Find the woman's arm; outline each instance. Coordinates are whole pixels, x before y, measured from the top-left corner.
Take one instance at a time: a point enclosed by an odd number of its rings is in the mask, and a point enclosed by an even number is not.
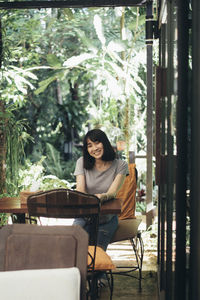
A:
[[[82,173],[81,175],[77,175],[76,178],[76,190],[81,192],[86,193],[85,178],[85,177]]]
[[[95,195],[103,201],[105,201],[111,199],[115,197],[117,193],[120,189],[124,182],[126,175],[121,174],[117,174],[117,175],[111,185],[106,193],[98,194]]]

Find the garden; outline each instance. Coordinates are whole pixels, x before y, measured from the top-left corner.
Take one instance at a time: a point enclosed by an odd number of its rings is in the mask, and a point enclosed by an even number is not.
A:
[[[128,161],[130,150],[137,157],[146,156],[146,56],[145,33],[145,8],[131,7],[118,7],[114,8],[84,8],[76,9],[66,8],[62,9],[58,8],[1,11],[1,69],[0,132],[0,197],[11,197],[18,196],[21,191],[26,190],[32,191],[47,190],[60,187],[75,188],[75,179],[73,174],[77,158],[81,156],[82,150],[82,139],[88,129],[99,128],[105,131],[118,155]],[[137,210],[145,212],[145,185],[146,167],[145,160],[136,160],[139,184]],[[5,223],[7,219],[3,213],[0,222]],[[118,148],[119,142],[125,144],[125,148]]]

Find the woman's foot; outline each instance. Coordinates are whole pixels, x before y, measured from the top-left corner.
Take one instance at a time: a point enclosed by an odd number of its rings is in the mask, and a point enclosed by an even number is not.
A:
[[[108,282],[106,278],[100,278],[102,279],[98,279],[98,287],[100,288],[104,288],[108,287]]]

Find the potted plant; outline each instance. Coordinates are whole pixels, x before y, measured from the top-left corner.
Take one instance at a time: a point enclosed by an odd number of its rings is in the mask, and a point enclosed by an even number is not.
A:
[[[126,141],[124,140],[117,140],[116,142],[117,150],[120,151],[124,151],[126,148]]]

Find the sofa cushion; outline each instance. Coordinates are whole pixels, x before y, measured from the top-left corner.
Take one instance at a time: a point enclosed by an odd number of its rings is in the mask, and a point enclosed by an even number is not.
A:
[[[79,268],[73,267],[71,268],[49,269],[30,270],[8,271],[4,271],[0,272],[0,291],[2,299],[11,300],[15,299],[16,300],[36,300],[34,299],[41,300],[47,299],[50,300],[64,300],[68,299],[73,300],[80,300],[80,286],[81,280]]]

